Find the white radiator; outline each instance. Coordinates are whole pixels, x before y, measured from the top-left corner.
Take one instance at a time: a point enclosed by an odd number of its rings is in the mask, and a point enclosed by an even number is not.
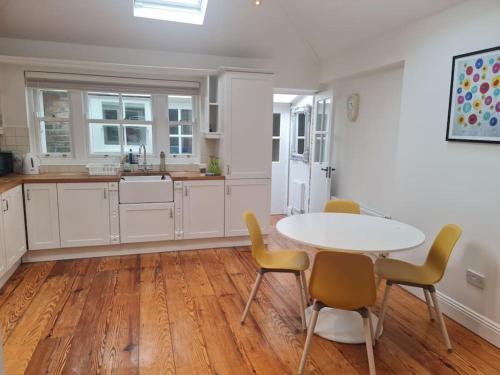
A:
[[[389,219],[391,219],[391,216],[386,214],[384,214],[378,211],[367,207],[363,205],[360,205],[360,209],[362,214],[367,215],[379,217]],[[333,196],[330,198],[334,200],[336,199],[340,199],[340,198]]]
[[[305,186],[306,188],[305,182],[298,180],[294,180],[291,187],[291,195],[290,193],[291,201],[291,214],[300,214],[305,212]]]

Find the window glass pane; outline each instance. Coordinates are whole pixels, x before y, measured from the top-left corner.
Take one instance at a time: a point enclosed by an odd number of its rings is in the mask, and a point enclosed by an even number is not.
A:
[[[301,155],[304,153],[304,139],[298,139],[297,142],[297,153]]]
[[[120,111],[119,96],[118,94],[96,93],[88,93],[88,119],[105,120],[119,120],[121,117]]]
[[[123,95],[122,100],[124,108],[125,120],[147,121],[152,121],[151,102],[151,96],[147,95]]]
[[[51,118],[68,119],[70,116],[70,109],[69,96],[67,91],[55,90],[42,90],[41,93],[41,106],[40,110],[41,114],[41,117]]]
[[[192,154],[192,138],[190,137],[183,137],[181,138],[182,144],[182,151],[181,149],[182,154]]]
[[[168,96],[169,121],[186,121],[190,122],[193,121],[193,96]],[[180,111],[180,119],[178,114],[173,114],[174,110]]]
[[[121,148],[119,140],[120,136],[120,125],[116,124],[100,124],[90,123],[89,126],[90,152],[93,153],[121,153]],[[115,141],[118,137],[118,142]]]
[[[169,127],[170,130],[169,131],[171,135],[178,135],[179,133],[179,127],[178,125],[174,125]]]
[[[177,137],[170,137],[170,154],[179,154],[179,138]]]
[[[40,133],[42,152],[45,153],[71,153],[71,133],[70,124],[67,122],[40,121]]]
[[[298,117],[297,122],[298,120],[297,129],[297,134],[299,137],[303,137],[305,134],[305,115],[304,113],[300,113],[299,115],[298,113]]]
[[[138,152],[141,145],[144,144],[146,147],[146,152],[149,154],[153,153],[152,130],[152,125],[124,125],[125,131],[125,149],[129,150],[131,147],[134,152]]]
[[[324,101],[319,101],[318,103],[317,101],[316,116],[316,131],[323,131],[324,127]]]
[[[273,116],[273,137],[279,137],[280,135],[280,128],[281,114],[279,113],[274,113]]]
[[[327,127],[329,123],[331,114],[331,99],[326,99],[325,102],[324,120],[323,122],[324,126],[323,127],[323,131],[327,131],[328,130]]]
[[[169,121],[174,122],[180,121],[179,120],[178,109],[170,109],[168,110],[169,116]]]
[[[273,139],[272,142],[272,161],[275,162],[279,162],[280,146],[280,140],[278,139]]]
[[[317,134],[315,138],[314,153],[314,162],[324,162],[325,146],[326,136],[322,134],[318,135]]]
[[[193,130],[192,125],[183,125],[182,128],[182,135],[191,135],[193,134]]]

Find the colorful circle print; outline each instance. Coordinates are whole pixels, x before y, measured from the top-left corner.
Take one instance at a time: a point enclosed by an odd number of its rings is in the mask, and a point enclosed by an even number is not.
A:
[[[469,101],[472,99],[472,94],[471,92],[467,92],[465,96],[465,99]]]
[[[468,118],[468,120],[469,124],[474,125],[477,121],[477,116],[475,114],[471,114]]]
[[[471,84],[470,79],[469,80],[468,78],[464,80],[463,84],[463,88],[466,90],[468,90],[470,88]]]
[[[485,99],[485,104],[489,106],[492,102],[492,98],[491,96],[487,96]]]
[[[497,122],[497,118],[496,117],[492,117],[490,120],[490,122],[489,122],[491,126],[496,126],[498,121]]]
[[[496,112],[500,112],[500,102],[497,102],[495,108]]]
[[[476,111],[480,109],[482,104],[480,100],[478,99],[476,99],[475,101],[474,99],[473,106]]]
[[[461,96],[459,96],[457,100],[459,104],[463,104],[464,102],[464,98],[461,94]]]
[[[476,73],[475,75],[474,73],[473,80],[474,82],[478,82],[480,78],[480,75]]]
[[[465,122],[465,117],[463,115],[459,115],[461,116],[458,116],[457,121],[458,124],[463,125]]]
[[[493,78],[491,82],[492,87],[493,87],[497,88],[496,87],[500,86],[500,76],[497,76]]]
[[[477,86],[473,86],[471,89],[471,92],[474,94],[478,91],[478,87]]]
[[[489,120],[491,116],[490,112],[485,112],[483,116],[483,118],[486,122],[487,121]]]
[[[483,59],[480,58],[476,61],[475,66],[478,70],[479,69],[483,66]]]
[[[468,66],[470,67],[467,67],[466,71],[467,75],[471,75],[473,72],[473,70],[472,66]]]
[[[500,88],[496,88],[494,91],[494,96],[497,97],[500,95]]]
[[[497,74],[500,70],[500,62],[499,64],[498,62],[494,64],[492,70],[494,74]]]
[[[463,112],[466,113],[470,112],[472,108],[471,104],[469,103],[465,103],[463,106]]]
[[[483,82],[485,83],[482,83],[480,87],[480,91],[482,94],[486,94],[488,91],[490,87],[488,83],[487,82]]]
[[[460,94],[461,94],[463,90],[461,90],[463,89],[459,87],[457,90],[457,93]]]

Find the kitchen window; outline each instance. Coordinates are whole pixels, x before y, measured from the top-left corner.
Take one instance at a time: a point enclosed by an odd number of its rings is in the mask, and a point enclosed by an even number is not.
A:
[[[39,142],[39,153],[45,157],[67,157],[72,155],[73,144],[72,143],[72,124],[70,98],[68,90],[38,89],[34,90],[35,120],[35,129]]]
[[[194,96],[178,96],[168,95],[168,116],[169,138],[169,152],[172,157],[185,156],[190,157],[193,153],[193,139],[196,128],[196,118],[195,105],[196,101]]]
[[[146,147],[148,154],[154,154],[153,139],[152,95],[142,94],[108,93],[104,92],[87,92],[87,124],[89,135],[89,151],[91,155],[121,155],[126,153],[131,149],[136,154],[143,143]]]

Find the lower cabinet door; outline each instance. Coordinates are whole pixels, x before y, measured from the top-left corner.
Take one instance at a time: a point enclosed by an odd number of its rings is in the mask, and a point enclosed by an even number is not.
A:
[[[3,220],[5,249],[7,268],[11,266],[19,259],[23,256],[26,251],[26,239],[23,200],[22,186],[18,186],[2,194]]]
[[[182,209],[183,213],[183,239],[189,239],[224,237],[224,181],[220,180],[196,180],[194,181],[183,181],[183,188]]]
[[[59,209],[60,233],[61,247],[71,247],[105,245],[110,244],[110,215],[108,183],[62,183],[57,185]]]
[[[171,203],[157,203],[135,204],[120,204],[120,235],[122,243],[174,240],[174,202]]]
[[[270,179],[243,179],[239,180],[226,180],[225,219],[225,237],[238,236],[244,236],[248,235],[248,231],[242,217],[243,213],[247,210],[251,211],[257,216],[262,231],[265,235],[269,232],[270,224],[271,183]]]

